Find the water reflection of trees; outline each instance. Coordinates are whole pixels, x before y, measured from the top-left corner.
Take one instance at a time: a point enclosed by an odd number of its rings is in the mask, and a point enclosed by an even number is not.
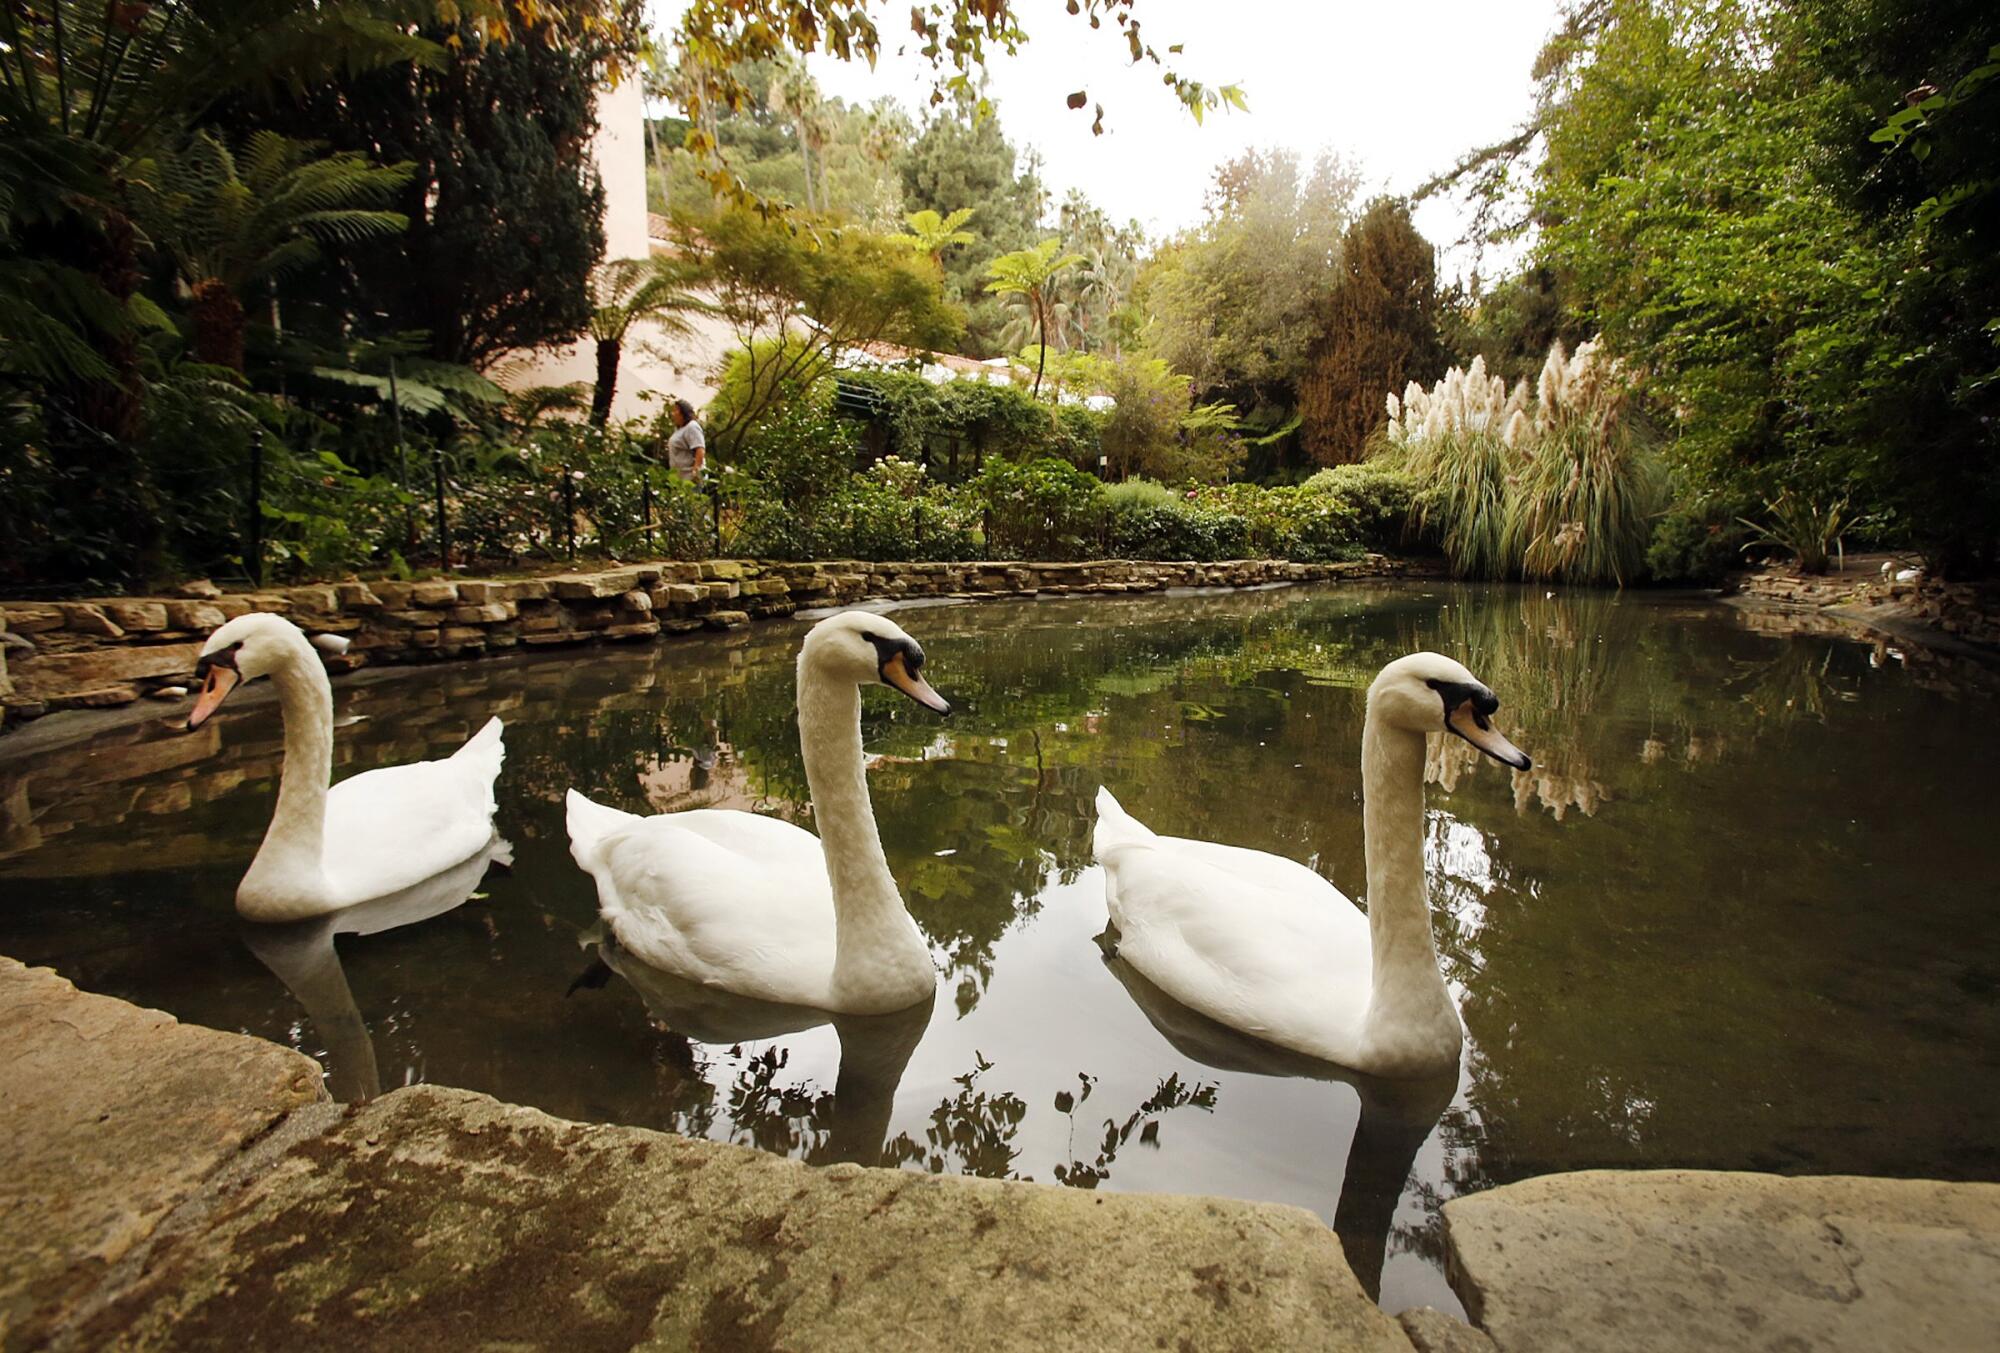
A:
[[[1825,635],[1769,635],[1713,609],[1648,598],[1438,587],[906,611],[958,713],[946,723],[884,691],[865,704],[872,782],[892,870],[943,961],[957,1013],[972,1011],[993,979],[996,948],[1090,860],[1090,797],[1102,781],[1157,830],[1224,840],[1308,861],[1354,897],[1362,893],[1358,750],[1365,688],[1382,662],[1418,646],[1460,655],[1505,700],[1505,721],[1545,774],[1522,781],[1440,739],[1426,831],[1440,947],[1473,1036],[1464,1098],[1444,1120],[1445,1192],[1576,1164],[1770,1164],[1778,1168],[2000,1170],[1973,1146],[2000,1107],[1983,1087],[1941,1099],[1933,1082],[1981,1083],[1968,1048],[1996,1038],[1992,963],[1976,881],[1990,873],[1975,765],[1985,725],[1912,689],[1895,657]],[[501,817],[521,856],[487,912],[440,920],[353,951],[357,965],[405,954],[396,1016],[374,1029],[386,1063],[448,1067],[450,1080],[565,1113],[739,1138],[810,1159],[839,1156],[840,1096],[757,1045],[649,1035],[635,1004],[561,1004],[569,935],[595,917],[596,897],[564,850],[560,795],[570,785],[632,809],[724,784],[730,799],[810,825],[794,723],[791,656],[803,626],[770,626],[722,640],[536,657],[340,687],[340,772],[446,752],[492,711],[510,721]],[[283,1036],[297,1008],[249,959],[217,979],[235,939],[227,898],[268,817],[280,748],[275,710],[247,708],[210,741],[126,730],[85,754],[0,769],[0,873],[47,886],[12,890],[0,951],[62,958],[65,975],[208,1022]],[[977,1065],[907,1133],[873,1143],[878,1157],[926,1169],[1019,1174],[1024,1100]],[[1101,1092],[1067,1174],[1099,1169]],[[1118,1105],[1105,1127],[1145,1141],[1145,1106]],[[1436,1236],[1422,1219],[1387,1242],[1427,1253]]]

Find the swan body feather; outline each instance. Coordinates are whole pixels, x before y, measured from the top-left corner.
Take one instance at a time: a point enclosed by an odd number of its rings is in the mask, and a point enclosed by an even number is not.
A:
[[[934,995],[936,975],[928,943],[910,916],[887,869],[867,790],[859,727],[859,685],[879,679],[944,712],[950,707],[915,674],[923,661],[921,648],[889,620],[867,612],[846,612],[825,619],[807,636],[798,661],[800,738],[819,836],[772,816],[709,808],[642,818],[595,802],[572,789],[566,800],[572,857],[596,882],[601,912],[618,943],[643,963],[674,977],[758,1001],[845,1014],[883,1014],[906,1009]]]
[[[1104,871],[1107,909],[1118,934],[1117,955],[1168,997],[1222,1025],[1291,1051],[1367,1074],[1401,1078],[1427,1077],[1456,1066],[1465,1033],[1443,976],[1431,930],[1423,857],[1423,766],[1426,734],[1441,731],[1463,737],[1488,755],[1523,771],[1532,763],[1487,722],[1499,701],[1461,665],[1440,655],[1420,652],[1388,664],[1370,687],[1362,747],[1369,910],[1365,915],[1327,881],[1300,863],[1263,852],[1155,834],[1125,812],[1108,790],[1099,790],[1094,845]]]

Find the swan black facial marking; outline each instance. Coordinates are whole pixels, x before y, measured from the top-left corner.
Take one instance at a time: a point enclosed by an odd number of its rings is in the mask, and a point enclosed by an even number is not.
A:
[[[922,648],[913,638],[893,638],[881,635],[869,634],[864,635],[875,648],[878,656],[878,676],[883,676],[890,661],[900,653],[903,657],[906,670],[913,675],[919,673],[925,660]]]
[[[1450,731],[1450,715],[1469,701],[1472,706],[1474,722],[1483,730],[1489,727],[1488,718],[1501,706],[1498,697],[1488,688],[1477,682],[1453,682],[1429,679],[1425,684],[1440,694],[1442,701],[1442,712],[1446,728]]]
[[[219,666],[235,670],[237,666],[237,654],[242,645],[238,642],[212,654],[202,656],[198,658],[194,673],[197,680],[204,680],[210,668]]]

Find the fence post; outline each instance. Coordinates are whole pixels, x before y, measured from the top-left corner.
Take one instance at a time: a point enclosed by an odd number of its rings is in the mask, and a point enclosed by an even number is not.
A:
[[[262,527],[262,478],[264,433],[262,427],[252,430],[250,449],[250,485],[248,535],[249,539],[246,561],[246,571],[252,584],[261,587],[263,580],[262,557],[263,536]]]
[[[412,498],[409,485],[405,447],[400,416],[400,403],[395,358],[392,351],[389,358],[389,380],[393,434],[396,446],[398,463],[398,487],[403,498],[403,510],[405,529],[405,554],[414,554],[417,542]]]
[[[568,560],[573,563],[576,556],[575,529],[575,482],[573,470],[566,465],[563,472],[564,525]]]
[[[654,537],[650,475],[643,465],[640,470],[642,519],[645,543],[648,557],[654,554]]]
[[[450,539],[445,500],[445,472],[442,448],[436,445],[432,449],[434,477],[435,506],[439,544],[440,566],[443,571],[449,572],[451,568]]]

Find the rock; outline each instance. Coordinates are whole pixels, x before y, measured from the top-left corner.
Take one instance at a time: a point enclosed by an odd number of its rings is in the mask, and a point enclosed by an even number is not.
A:
[[[1502,1349],[1711,1350],[1752,1346],[1804,1350],[1910,1350],[1915,1353],[1990,1346],[2000,1323],[2000,1184],[1839,1177],[1789,1178],[1752,1173],[1588,1171],[1547,1176],[1452,1200],[1443,1209],[1453,1282],[1469,1313]]]
[[[657,565],[659,581],[677,584],[691,584],[701,580],[701,569],[699,564],[691,562],[669,561]]]
[[[1431,1307],[1420,1307],[1399,1313],[1396,1319],[1418,1353],[1497,1353],[1497,1346],[1488,1334]]]
[[[1363,1295],[1324,1224],[1295,1209],[1199,1198],[1108,1194],[847,1166],[822,1171],[756,1151],[636,1129],[568,1123],[467,1092],[422,1086],[390,1092],[278,1156],[189,1228],[161,1238],[132,1287],[75,1331],[81,1346],[383,1347],[421,1341],[452,1347],[874,1349],[1131,1348],[1406,1350],[1399,1329]]]
[[[140,679],[179,676],[193,672],[201,646],[199,640],[176,644],[129,645],[60,653],[45,653],[14,662],[9,670],[22,693],[41,698],[67,692],[92,689]]]
[[[67,692],[50,696],[48,702],[52,709],[93,708],[117,707],[129,704],[139,698],[138,688],[129,684],[117,684],[91,689]]]
[[[539,579],[531,579],[489,584],[494,591],[490,599],[518,601],[547,599],[550,595],[547,582]]]
[[[485,638],[485,632],[478,627],[453,625],[441,628],[440,643],[446,647],[456,647],[481,644]]]
[[[452,610],[450,619],[461,624],[488,624],[514,619],[518,610],[513,602],[503,601],[474,605],[460,605]]]
[[[660,631],[659,621],[649,618],[643,621],[614,625],[599,631],[603,637],[613,640],[629,640],[656,636]]]
[[[452,606],[458,599],[457,584],[447,581],[435,581],[413,584],[408,598],[414,607],[437,608]]]
[[[367,609],[381,607],[386,603],[369,584],[356,581],[337,584],[335,588],[339,607],[343,609]]]
[[[127,600],[104,603],[104,610],[113,622],[126,631],[160,631],[168,628],[168,615],[166,606],[160,602]]]
[[[733,599],[739,595],[740,584],[732,581],[711,581],[699,584],[707,600],[714,601]]]
[[[709,613],[702,618],[704,624],[713,629],[734,629],[748,624],[750,618],[747,613],[739,610],[718,610]]]
[[[184,698],[190,693],[188,687],[178,684],[158,686],[147,692],[148,697],[161,700],[172,700]]]
[[[559,599],[580,600],[613,598],[633,589],[639,581],[637,569],[622,569],[593,574],[569,574],[546,580],[551,595]]]
[[[310,1059],[261,1040],[179,1024],[169,1015],[81,992],[53,973],[0,957],[0,1037],[8,1051],[0,1061],[0,1139],[7,1141],[8,1165],[0,1183],[0,1326],[10,1347],[41,1345],[54,1321],[135,1247],[147,1242],[161,1222],[207,1178],[291,1112],[324,1098],[319,1068]]]
[[[64,613],[54,605],[40,605],[24,603],[9,603],[5,612],[5,628],[24,636],[60,629],[64,626]]]
[[[64,628],[73,632],[112,638],[122,637],[125,631],[109,618],[100,605],[93,603],[59,603],[64,622]]]
[[[705,581],[723,580],[738,581],[746,576],[745,566],[739,561],[723,559],[701,561],[698,566],[700,580]]]
[[[197,579],[182,584],[176,589],[176,594],[181,597],[204,600],[212,600],[223,595],[221,589],[209,579]]]
[[[628,610],[642,612],[651,612],[653,604],[650,595],[644,591],[636,589],[623,593],[620,599],[623,606]]]
[[[406,642],[413,648],[436,648],[440,642],[440,632],[436,629],[409,631]]]
[[[509,599],[499,595],[506,585],[485,581],[461,581],[457,584],[458,598],[460,602],[472,605],[481,605],[497,600]]]
[[[693,583],[669,583],[660,585],[659,590],[663,596],[665,603],[671,605],[692,605],[702,600],[704,595],[701,585]]]
[[[221,608],[201,602],[180,601],[166,603],[165,607],[170,625],[172,629],[206,633],[226,622],[227,617]],[[250,613],[246,609],[242,614]]]
[[[314,585],[290,588],[286,594],[296,609],[315,614],[331,614],[339,609],[337,590],[333,585]]]

